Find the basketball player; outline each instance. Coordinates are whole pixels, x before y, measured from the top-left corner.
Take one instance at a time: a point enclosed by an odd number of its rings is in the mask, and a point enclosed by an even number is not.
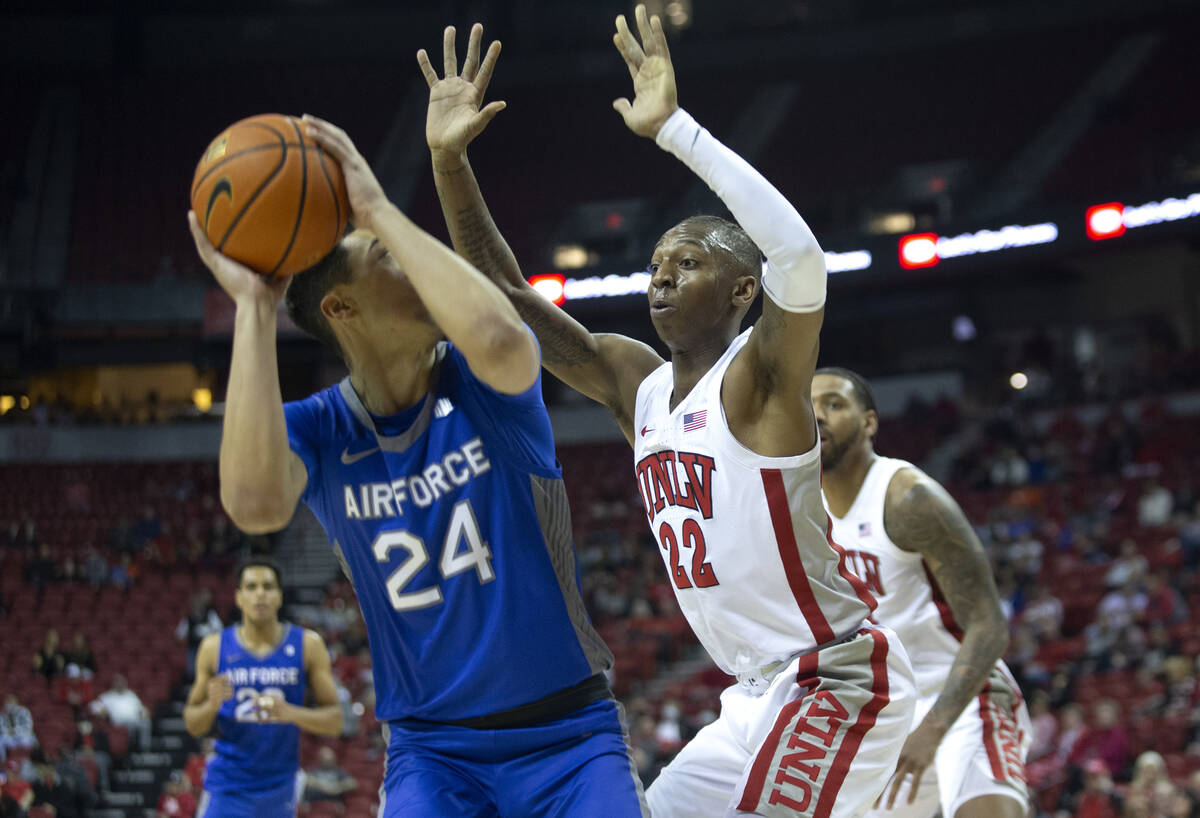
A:
[[[818,369],[812,384],[813,405],[820,432],[824,498],[834,524],[834,539],[848,549],[849,562],[879,600],[874,619],[895,629],[912,660],[919,698],[914,729],[905,742],[891,785],[872,817],[931,818],[939,813],[946,818],[1023,818],[1027,813],[1024,760],[1031,737],[1030,719],[1014,680],[1001,659],[1009,640],[986,553],[958,505],[939,484],[905,461],[876,455],[872,443],[878,428],[875,401],[869,384],[858,374],[839,368]]]
[[[677,105],[674,76],[660,22],[636,7],[641,45],[619,16],[615,41],[633,77],[636,98],[614,103],[630,129],[678,156],[717,192],[743,227],[712,217],[690,217],[661,236],[650,260],[649,306],[653,324],[672,357],[667,364],[644,344],[616,335],[594,335],[530,288],[492,221],[465,157],[466,146],[496,111],[497,102],[481,110],[482,89],[476,77],[481,29],[473,30],[462,76],[457,76],[452,30],[445,35],[445,76],[440,80],[423,52],[417,57],[431,89],[426,126],[438,190],[456,249],[496,278],[538,336],[547,368],[571,386],[607,406],[634,450],[638,485],[682,610],[716,664],[739,680],[722,694],[722,715],[693,739],[650,787],[648,797],[654,817],[753,814],[773,816],[859,816],[870,807],[893,769],[910,726],[915,699],[909,660],[894,633],[866,624],[875,602],[827,535],[829,522],[820,498],[818,437],[809,393],[825,296],[825,257],[808,227],[786,200],[748,164],[714,139]],[[739,335],[739,325],[762,285],[766,291],[762,319]],[[499,46],[493,43],[484,61],[490,74]]]
[[[199,738],[217,724],[215,754],[208,764],[197,817],[266,818],[295,816],[304,778],[299,769],[299,731],[303,729],[321,735],[337,736],[342,730],[342,715],[326,646],[318,633],[278,621],[282,597],[279,568],[270,558],[250,557],[238,564],[235,602],[242,614],[242,623],[205,637],[198,648],[195,680],[183,714],[188,731]],[[303,706],[310,691],[314,706]]]
[[[376,712],[388,738],[380,816],[458,816],[642,816],[644,799],[627,744],[620,711],[603,676],[613,657],[588,621],[580,593],[567,499],[542,398],[539,345],[497,287],[395,208],[345,133],[328,123],[306,116],[306,129],[342,166],[356,230],[314,267],[285,282],[264,279],[215,251],[190,217],[200,255],[238,306],[220,457],[221,497],[233,521],[245,531],[264,532],[284,528],[302,499],[320,520],[353,585],[367,626],[377,695]],[[282,403],[275,355],[275,310],[286,286],[287,311],[298,325],[336,349],[350,369],[348,378],[299,402]]]

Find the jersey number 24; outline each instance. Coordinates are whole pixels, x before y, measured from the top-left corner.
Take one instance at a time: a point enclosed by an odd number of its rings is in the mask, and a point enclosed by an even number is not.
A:
[[[387,578],[386,585],[392,606],[398,611],[418,610],[440,603],[444,598],[438,585],[415,591],[404,591],[406,587],[430,560],[424,539],[406,530],[390,530],[379,533],[372,545],[374,555],[378,562],[387,562],[393,549],[399,548],[408,552],[408,556]],[[484,541],[468,499],[462,499],[454,507],[443,544],[439,564],[442,577],[446,579],[474,568],[482,585],[495,579],[488,544]],[[459,547],[465,542],[465,550]]]

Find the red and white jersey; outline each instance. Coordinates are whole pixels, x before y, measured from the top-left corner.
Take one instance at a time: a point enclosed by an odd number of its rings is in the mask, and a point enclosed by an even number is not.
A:
[[[878,603],[873,619],[898,633],[911,659],[919,698],[938,695],[943,687],[960,646],[962,631],[956,622],[949,606],[921,554],[901,549],[891,541],[884,527],[885,498],[891,480],[900,469],[915,467],[907,461],[878,456],[868,472],[853,503],[844,517],[838,518],[830,511],[834,538],[846,551],[848,565],[865,582]]]
[[[634,417],[636,474],[647,517],[672,580],[680,608],[715,663],[726,673],[754,675],[765,667],[854,633],[870,614],[874,601],[863,583],[852,574],[832,538],[820,491],[819,441],[812,450],[796,456],[772,458],[755,454],[736,440],[728,428],[721,401],[721,387],[727,367],[747,342],[753,328],[742,333],[672,412],[669,406],[673,390],[673,369],[669,362],[654,371],[639,386]]]

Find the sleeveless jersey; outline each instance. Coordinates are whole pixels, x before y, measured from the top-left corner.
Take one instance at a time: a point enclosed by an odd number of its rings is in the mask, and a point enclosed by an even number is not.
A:
[[[830,512],[835,538],[846,550],[849,566],[865,581],[879,603],[873,618],[897,632],[911,660],[919,697],[937,696],[942,689],[959,648],[962,633],[932,573],[919,553],[902,550],[890,540],[884,526],[885,494],[894,475],[903,468],[914,468],[910,462],[892,458],[876,457],[852,505],[844,517],[838,518]],[[1003,675],[1010,675],[1000,662]]]
[[[720,668],[730,674],[756,673],[763,667],[853,633],[869,615],[874,603],[865,587],[844,565],[841,551],[829,536],[830,524],[821,502],[819,444],[801,455],[773,458],[755,454],[736,440],[728,428],[721,401],[721,387],[727,368],[750,337],[753,327],[742,333],[672,412],[669,405],[673,389],[673,366],[666,362],[639,385],[635,411],[635,459],[637,479],[648,520],[659,545],[681,609],[702,644]]]
[[[221,631],[217,672],[229,677],[234,691],[233,697],[221,705],[216,720],[215,754],[209,761],[204,788],[213,792],[267,790],[282,786],[295,778],[299,765],[299,728],[289,724],[266,724],[258,721],[256,703],[260,695],[273,695],[299,707],[304,704],[307,679],[304,667],[304,629],[285,623],[283,638],[273,651],[261,658],[249,652],[240,641],[236,624]]]
[[[590,624],[580,593],[568,505],[539,380],[527,391],[516,396],[497,393],[473,375],[463,355],[449,343],[441,343],[429,393],[415,407],[385,419],[370,416],[348,379],[303,400],[284,405],[290,444],[307,466],[308,482],[302,498],[322,524],[356,592],[369,638],[379,720],[413,719],[442,722],[487,715],[535,701],[579,683],[611,666],[613,657]]]

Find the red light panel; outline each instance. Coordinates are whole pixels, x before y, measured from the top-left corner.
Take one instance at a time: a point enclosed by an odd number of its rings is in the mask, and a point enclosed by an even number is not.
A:
[[[1124,210],[1124,205],[1118,201],[1093,206],[1087,209],[1085,216],[1086,231],[1089,238],[1095,241],[1118,237],[1126,233],[1126,227],[1123,220]]]
[[[530,277],[529,282],[533,288],[553,303],[559,306],[565,302],[565,276],[561,274],[541,274]]]
[[[900,267],[907,269],[915,269],[934,266],[939,263],[940,259],[937,253],[937,243],[939,236],[935,233],[908,234],[900,239],[898,249]]]

